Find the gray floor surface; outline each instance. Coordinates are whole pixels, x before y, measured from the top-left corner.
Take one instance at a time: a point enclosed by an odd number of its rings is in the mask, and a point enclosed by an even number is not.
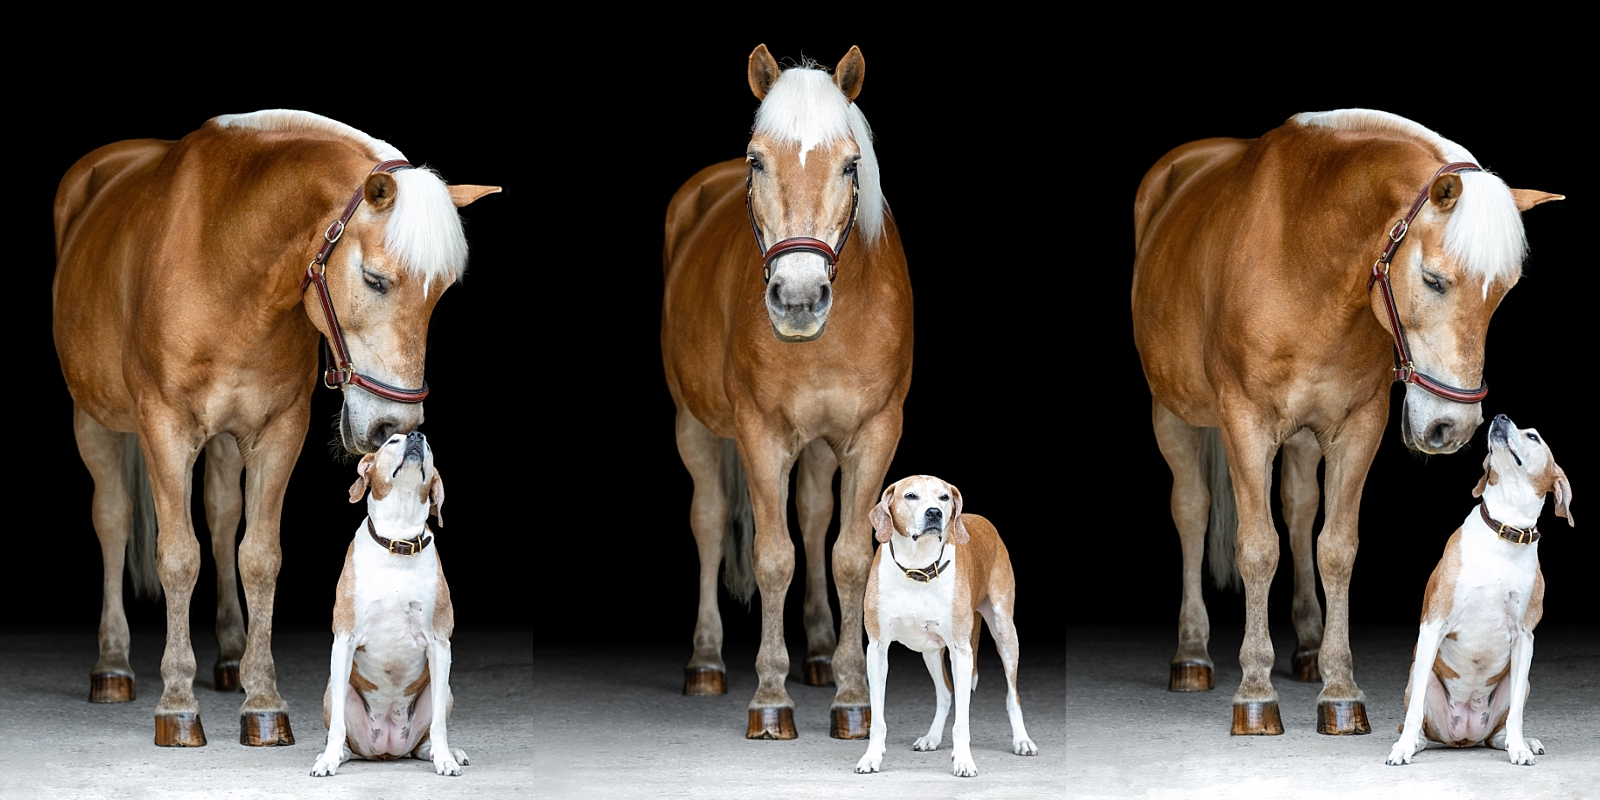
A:
[[[308,777],[321,743],[320,705],[330,635],[280,631],[273,646],[298,745],[260,750],[237,745],[237,695],[224,697],[197,686],[211,744],[195,751],[155,748],[150,714],[159,693],[159,635],[135,633],[134,666],[141,678],[138,701],[99,707],[84,702],[94,653],[93,633],[0,632],[0,798],[272,798],[628,797],[1297,798],[1600,798],[1600,628],[1541,628],[1533,662],[1526,728],[1549,748],[1534,767],[1513,767],[1500,750],[1426,750],[1405,768],[1383,764],[1402,714],[1401,699],[1414,631],[1397,627],[1356,629],[1353,648],[1374,734],[1356,737],[1321,737],[1314,732],[1316,685],[1294,683],[1283,671],[1293,640],[1278,638],[1279,670],[1274,675],[1287,732],[1281,737],[1229,737],[1230,695],[1240,676],[1235,658],[1242,631],[1220,627],[1212,638],[1218,690],[1176,695],[1164,689],[1175,633],[1164,627],[1070,629],[1061,643],[1024,641],[1020,683],[1027,724],[1041,755],[1029,758],[1012,755],[998,662],[986,640],[972,715],[976,779],[949,775],[949,729],[940,751],[915,754],[908,746],[932,718],[933,691],[917,654],[895,647],[888,680],[889,749],[880,774],[863,776],[852,771],[866,744],[829,739],[826,714],[834,690],[791,683],[800,737],[787,743],[744,740],[744,706],[754,689],[753,652],[729,651],[730,693],[717,699],[679,696],[686,648],[579,650],[534,648],[529,631],[458,632],[454,644],[452,742],[473,759],[461,778],[439,778],[424,761],[349,762],[332,778]],[[204,636],[195,637],[202,668],[216,658]]]

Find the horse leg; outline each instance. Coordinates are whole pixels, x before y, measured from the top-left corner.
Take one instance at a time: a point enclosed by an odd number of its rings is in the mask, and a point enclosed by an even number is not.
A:
[[[742,426],[739,432],[739,452],[746,469],[755,526],[753,554],[754,570],[761,601],[761,640],[757,656],[758,688],[748,706],[747,739],[792,739],[796,737],[793,715],[793,702],[784,685],[789,669],[789,659],[783,635],[783,613],[787,591],[793,575],[795,560],[794,548],[787,525],[787,480],[797,454],[786,450],[780,438],[757,426]]]
[[[295,740],[291,730],[285,704],[276,687],[275,666],[270,650],[276,582],[281,564],[280,524],[282,504],[290,475],[307,431],[309,411],[305,404],[296,404],[268,422],[250,441],[239,443],[246,469],[245,493],[246,531],[238,549],[239,566],[250,619],[239,673],[246,697],[240,709],[240,744],[251,746],[293,745]]]
[[[167,747],[198,747],[207,744],[193,690],[196,667],[190,634],[189,609],[200,566],[200,552],[190,515],[191,471],[204,443],[189,427],[183,415],[146,407],[141,410],[141,441],[146,457],[158,524],[157,547],[158,572],[166,600],[166,640],[161,666],[164,690],[155,708],[155,744]]]
[[[1169,691],[1185,692],[1211,690],[1214,684],[1214,664],[1208,655],[1209,621],[1201,590],[1201,570],[1206,541],[1210,495],[1202,466],[1202,447],[1203,429],[1188,424],[1158,402],[1153,402],[1153,428],[1161,451],[1173,475],[1171,513],[1179,532],[1183,558],[1183,587],[1179,625],[1179,647],[1170,663]]]
[[[103,578],[102,608],[98,636],[99,656],[91,674],[90,703],[128,702],[135,699],[134,675],[128,660],[131,639],[123,604],[123,575],[133,504],[130,492],[140,490],[126,485],[123,467],[126,447],[131,446],[128,435],[107,429],[81,410],[74,408],[74,429],[81,459],[89,470],[95,485],[92,503],[92,521],[102,550]]]
[[[834,578],[840,610],[840,635],[833,662],[837,692],[831,707],[830,736],[843,739],[867,738],[871,722],[864,647],[865,633],[863,611],[866,582],[873,556],[870,511],[877,502],[901,434],[903,417],[898,403],[893,405],[862,425],[836,453],[841,463],[841,526],[833,551]]]
[[[679,454],[693,481],[694,488],[690,519],[700,561],[699,604],[694,632],[692,657],[686,666],[683,693],[690,696],[712,696],[726,693],[725,666],[722,656],[723,632],[718,604],[717,581],[729,506],[721,479],[724,458],[737,455],[725,452],[724,441],[680,406],[677,413],[676,436]]]
[[[1387,420],[1387,393],[1349,416],[1342,428],[1332,435],[1327,452],[1325,521],[1316,546],[1327,605],[1326,627],[1318,662],[1324,686],[1318,698],[1318,732],[1332,735],[1369,733],[1370,727],[1364,709],[1364,695],[1355,683],[1349,640],[1349,582],[1358,545],[1358,517],[1364,483]]]
[[[243,498],[240,480],[244,466],[236,438],[224,432],[212,438],[206,445],[203,497],[207,526],[211,536],[213,554],[217,569],[217,594],[216,633],[219,645],[219,656],[214,668],[214,688],[223,692],[240,691],[239,662],[245,648],[245,628],[240,605],[236,565],[237,535],[243,507]]]
[[[1270,673],[1274,662],[1274,652],[1268,628],[1268,591],[1279,560],[1279,538],[1271,518],[1268,500],[1272,462],[1277,446],[1269,427],[1240,413],[1227,414],[1228,405],[1223,404],[1222,429],[1235,495],[1238,520],[1236,559],[1245,590],[1246,606],[1246,630],[1239,657],[1244,676],[1234,698],[1233,735],[1278,735],[1283,733],[1275,689],[1271,685]]]
[[[833,684],[832,655],[838,644],[833,615],[827,594],[826,537],[833,513],[832,477],[838,469],[838,460],[826,440],[816,439],[802,451],[799,461],[796,502],[805,551],[806,579],[804,618],[808,647],[801,678],[806,685],[824,686]]]
[[[1312,528],[1319,501],[1319,491],[1316,475],[1317,466],[1322,457],[1321,447],[1310,428],[1304,428],[1283,443],[1280,494],[1287,523],[1294,570],[1293,623],[1299,643],[1292,659],[1291,674],[1296,681],[1311,682],[1318,680],[1317,658],[1322,639],[1322,611],[1316,595]]]

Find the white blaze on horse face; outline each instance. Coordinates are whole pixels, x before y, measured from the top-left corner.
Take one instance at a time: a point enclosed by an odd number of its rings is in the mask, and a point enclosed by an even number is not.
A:
[[[854,175],[861,155],[851,139],[839,139],[814,149],[807,158],[800,158],[805,149],[794,143],[781,144],[759,134],[750,143],[751,180],[750,203],[755,222],[767,247],[798,237],[814,239],[835,248],[851,225],[855,186]],[[830,262],[818,252],[797,250],[772,259],[764,299],[775,334],[783,341],[809,341],[821,336],[833,303]]]

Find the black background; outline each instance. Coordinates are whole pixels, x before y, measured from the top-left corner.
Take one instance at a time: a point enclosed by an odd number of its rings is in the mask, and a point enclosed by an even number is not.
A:
[[[426,425],[450,493],[439,541],[461,625],[526,629],[538,645],[622,643],[690,647],[697,561],[687,520],[691,484],[677,457],[659,351],[662,219],[671,192],[701,166],[742,155],[756,103],[745,83],[746,55],[763,40],[780,60],[811,56],[830,66],[858,43],[868,64],[860,103],[876,133],[884,189],[908,253],[916,303],[916,355],[903,439],[888,478],[933,473],[961,486],[968,508],[995,521],[1017,565],[1020,631],[1060,642],[1068,624],[1176,622],[1180,549],[1167,509],[1170,479],[1149,427],[1149,395],[1130,336],[1131,204],[1141,174],[1168,149],[1199,137],[1260,135],[1298,111],[1371,106],[1407,116],[1461,143],[1512,185],[1569,195],[1525,215],[1533,255],[1489,331],[1486,418],[1502,412],[1544,433],[1576,489],[1575,515],[1588,517],[1591,403],[1581,399],[1594,368],[1592,330],[1580,322],[1593,297],[1592,256],[1578,247],[1594,205],[1585,196],[1587,139],[1574,121],[1577,75],[1559,60],[1518,75],[1486,54],[1474,62],[1457,50],[1420,60],[1293,54],[1190,41],[1176,48],[1112,37],[1096,51],[1064,49],[1044,34],[981,36],[947,22],[936,37],[848,32],[704,31],[514,37],[488,19],[427,37],[370,35],[359,48],[265,58],[143,43],[85,55],[100,73],[26,91],[27,152],[12,156],[17,280],[10,318],[15,389],[9,506],[19,522],[7,557],[53,588],[3,624],[94,631],[99,607],[100,561],[88,511],[91,483],[74,450],[70,403],[50,341],[51,203],[61,173],[93,147],[129,137],[179,138],[214,115],[283,106],[323,113],[386,140],[454,182],[506,187],[463,211],[472,252],[466,279],[443,298],[431,322]],[[1355,623],[1411,623],[1445,540],[1472,508],[1484,431],[1466,453],[1426,459],[1405,451],[1394,416],[1367,482],[1352,595]],[[338,395],[318,389],[311,428],[285,502],[277,626],[327,626],[342,555],[364,512],[344,502],[353,466],[329,455]],[[1549,621],[1592,622],[1584,576],[1598,551],[1587,528],[1571,529],[1547,511],[1542,544]],[[723,600],[729,643],[754,643],[757,616]],[[209,636],[214,581],[208,562],[195,595],[195,631]],[[1273,596],[1273,624],[1287,625],[1289,556],[1286,539]],[[1208,591],[1214,624],[1242,621],[1242,599]],[[129,604],[135,625],[160,625],[160,605]],[[799,580],[791,591],[790,646],[799,646]]]

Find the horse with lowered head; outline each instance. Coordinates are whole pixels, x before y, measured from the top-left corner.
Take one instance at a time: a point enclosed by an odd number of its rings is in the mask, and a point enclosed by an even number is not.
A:
[[[216,689],[244,692],[240,742],[256,746],[294,743],[270,650],[275,583],[281,561],[279,519],[287,482],[308,429],[310,397],[318,379],[318,337],[328,336],[332,365],[321,379],[343,390],[339,439],[351,453],[371,452],[391,435],[421,425],[427,326],[433,307],[466,266],[467,245],[457,210],[498,187],[448,186],[432,171],[413,168],[394,147],[347,125],[306,112],[276,110],[217,117],[179,141],[129,140],[101,147],[77,162],[61,180],[55,202],[54,340],[74,407],[74,427],[80,453],[94,480],[93,520],[102,551],[104,574],[98,660],[91,675],[91,702],[124,702],[136,696],[121,589],[126,552],[135,583],[166,593],[167,627],[161,670],[165,689],[155,709],[157,746],[201,746],[206,742],[193,689],[196,666],[189,635],[189,605],[201,560],[190,511],[191,469],[205,451],[204,502],[218,574]],[[238,599],[236,560],[251,618],[246,632]],[[239,520],[248,511],[245,534],[235,549]]]

